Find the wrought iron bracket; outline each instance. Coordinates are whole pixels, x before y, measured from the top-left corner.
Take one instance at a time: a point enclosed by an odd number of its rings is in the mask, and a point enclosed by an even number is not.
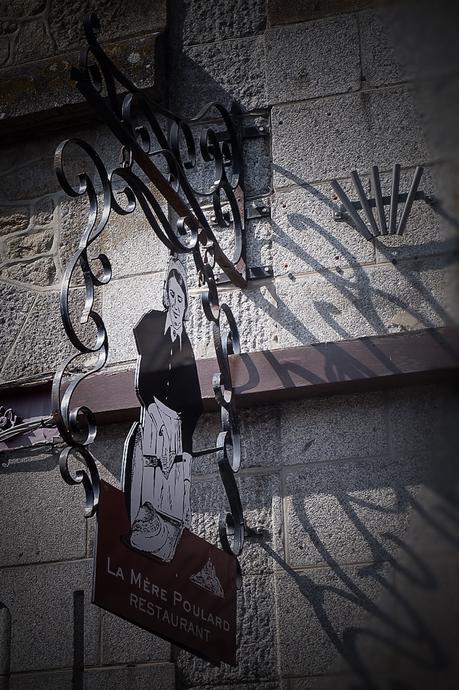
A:
[[[269,279],[274,277],[274,271],[272,265],[265,266],[261,266],[249,267],[247,270],[247,277],[249,281]],[[215,282],[219,285],[225,285],[230,284],[230,280],[228,278],[225,274],[220,273],[215,275]]]
[[[61,286],[60,309],[65,331],[76,351],[59,366],[54,377],[52,392],[53,418],[65,445],[58,461],[62,477],[69,485],[82,484],[86,495],[86,517],[97,512],[100,482],[96,459],[90,449],[97,432],[95,413],[87,406],[71,402],[75,392],[83,380],[104,367],[108,356],[108,335],[102,317],[95,309],[95,289],[110,282],[112,274],[109,258],[103,254],[92,259],[88,250],[107,225],[111,214],[128,215],[140,206],[152,230],[171,253],[191,254],[202,288],[202,307],[212,330],[219,371],[213,375],[212,385],[221,416],[221,429],[214,448],[202,450],[198,455],[216,452],[218,467],[231,512],[222,515],[219,526],[222,548],[237,557],[243,549],[245,533],[243,512],[235,475],[241,463],[241,439],[229,359],[231,355],[240,353],[239,332],[229,305],[220,302],[213,266],[218,265],[228,281],[241,288],[247,285],[245,250],[245,226],[246,216],[242,164],[242,141],[244,134],[233,115],[218,103],[209,103],[193,118],[186,120],[148,99],[108,58],[96,37],[100,26],[95,14],[83,20],[87,44],[81,51],[79,65],[70,72],[77,87],[99,118],[112,132],[121,147],[120,164],[109,172],[97,152],[85,140],[64,140],[55,151],[55,170],[62,188],[70,197],[82,197],[89,201],[88,219],[76,251],[69,260]],[[81,272],[85,290],[85,302],[79,320],[75,321],[70,306],[70,289],[76,270]],[[212,205],[216,224],[233,236],[233,251],[229,257],[221,247],[203,208],[203,198]],[[67,174],[67,151],[73,147],[91,163],[74,181]],[[208,188],[198,187],[193,175],[199,168],[199,162],[210,172],[201,179],[212,180]],[[96,336],[89,343],[81,332],[81,325],[89,322],[96,329]],[[246,136],[266,136],[265,128],[246,128]],[[68,465],[72,457],[84,466],[75,473]],[[160,199],[166,202],[172,213],[165,215]]]
[[[247,220],[260,219],[258,218],[270,217],[271,212],[270,206],[262,199],[257,199],[252,201],[247,204],[246,215]]]
[[[12,428],[18,424],[22,421],[20,417],[16,414],[12,408],[5,408],[4,406],[0,406],[0,430],[6,430]]]
[[[242,130],[242,137],[246,139],[261,138],[259,137],[265,138],[269,136],[270,132],[269,128],[266,124],[256,125],[244,126]]]

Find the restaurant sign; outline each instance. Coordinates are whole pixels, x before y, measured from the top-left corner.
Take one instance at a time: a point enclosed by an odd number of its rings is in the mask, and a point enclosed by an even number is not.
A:
[[[174,558],[169,562],[160,562],[130,547],[128,537],[130,529],[123,492],[102,481],[98,514],[98,525],[93,600],[95,604],[192,652],[213,662],[223,661],[234,666],[236,651],[236,560],[222,550],[193,534],[188,528],[184,529]]]

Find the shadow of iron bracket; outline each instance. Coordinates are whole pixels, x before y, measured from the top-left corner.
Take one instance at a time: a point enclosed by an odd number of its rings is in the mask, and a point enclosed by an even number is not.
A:
[[[247,267],[247,279],[248,281],[269,279],[274,277],[273,266],[268,265],[259,267],[258,266],[252,267]],[[224,285],[232,283],[224,273],[220,273],[215,275],[215,282],[219,285]]]

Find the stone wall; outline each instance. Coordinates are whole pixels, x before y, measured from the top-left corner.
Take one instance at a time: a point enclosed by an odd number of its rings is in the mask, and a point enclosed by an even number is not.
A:
[[[454,387],[435,385],[302,401],[247,410],[241,415],[245,457],[238,481],[248,526],[259,528],[260,536],[249,538],[241,561],[244,577],[239,603],[238,667],[213,667],[90,604],[94,522],[82,518],[83,491],[64,485],[57,470],[57,446],[15,452],[2,470],[0,505],[3,522],[0,561],[1,603],[11,613],[10,688],[70,688],[75,637],[74,592],[84,592],[84,638],[86,687],[109,688],[265,688],[293,690],[308,688],[453,688],[457,672],[457,547],[457,432],[451,430],[459,409]],[[196,462],[193,485],[194,530],[214,543],[218,516],[224,505],[224,493],[213,458]],[[128,424],[102,427],[95,448],[104,479],[118,483],[122,451]],[[211,443],[219,427],[216,415],[204,415],[196,432],[197,447]],[[2,655],[8,647],[8,633],[0,625]]]
[[[247,196],[270,206],[270,217],[249,222],[247,232],[249,266],[273,266],[273,278],[252,282],[245,291],[223,286],[220,292],[234,312],[246,351],[401,332],[457,323],[458,175],[459,167],[456,16],[449,4],[399,3],[230,0],[215,5],[196,0],[142,3],[42,1],[0,3],[1,120],[6,136],[0,152],[0,382],[49,377],[69,349],[60,324],[58,289],[65,265],[83,229],[88,209],[61,192],[52,168],[55,147],[63,138],[77,136],[92,142],[110,168],[119,150],[103,126],[92,120],[68,78],[68,65],[76,63],[83,14],[94,7],[100,16],[106,48],[135,81],[176,110],[191,115],[212,99],[242,107],[245,122],[263,124],[270,136],[248,139],[244,145]],[[0,544],[0,688],[70,688],[75,660],[84,645],[86,688],[330,689],[453,688],[457,671],[457,470],[454,464],[453,416],[458,407],[452,386],[433,386],[317,399],[243,411],[244,460],[239,482],[248,525],[261,528],[261,537],[249,539],[243,558],[244,587],[241,595],[238,668],[214,668],[89,604],[94,521],[84,521],[82,490],[65,486],[57,470],[58,443],[2,455],[0,510],[4,523]],[[132,327],[145,310],[159,307],[166,251],[153,236],[140,211],[133,216],[114,216],[99,246],[112,260],[114,279],[96,298],[109,333],[111,369],[134,364]],[[402,185],[406,189],[416,164],[426,167],[420,188],[440,198],[439,208],[416,201],[404,236],[364,241],[351,226],[332,220],[338,205],[329,184],[335,176],[350,191],[350,170],[358,169],[368,190],[370,166],[379,164],[386,192],[394,162],[402,164]],[[224,506],[223,491],[211,457],[194,468],[193,506],[196,532],[215,541],[218,515]],[[95,446],[103,478],[117,483],[127,426],[101,427]],[[211,333],[200,307],[199,288],[194,284],[189,328],[198,357],[212,355]],[[214,415],[205,415],[196,434],[196,446],[213,443],[218,423]]]
[[[157,33],[165,21],[157,2],[145,26],[145,54],[137,50],[138,37],[127,50],[125,68],[143,84],[139,69],[149,75],[146,87],[168,75],[167,99],[172,108],[188,114],[196,113],[206,101],[218,99],[229,106],[234,99],[246,114],[245,122],[263,124],[270,136],[248,139],[244,146],[248,199],[262,199],[270,207],[271,217],[247,223],[248,261],[251,266],[273,266],[273,279],[252,282],[247,290],[221,289],[239,321],[244,350],[263,349],[389,333],[449,324],[457,320],[457,181],[457,153],[453,93],[457,61],[446,31],[454,23],[439,10],[430,41],[438,47],[423,53],[426,17],[421,3],[415,19],[404,6],[370,7],[348,2],[345,13],[336,14],[336,3],[326,3],[318,18],[311,2],[281,13],[277,4],[225,2],[211,15],[197,2],[170,2],[168,40],[158,53]],[[61,192],[51,166],[56,145],[66,136],[81,136],[94,145],[109,166],[115,164],[119,150],[104,127],[81,116],[77,127],[62,104],[68,101],[50,85],[46,92],[55,107],[44,111],[28,99],[21,101],[37,111],[44,126],[12,135],[2,150],[0,165],[0,272],[4,322],[0,381],[52,373],[66,345],[56,305],[58,288],[66,262],[88,216],[83,202],[71,200]],[[113,263],[113,279],[103,294],[101,310],[110,335],[110,366],[123,365],[136,357],[130,330],[140,315],[157,300],[166,251],[152,233],[140,210],[130,217],[114,216],[101,243]],[[332,219],[339,205],[329,185],[334,176],[351,195],[350,171],[357,168],[368,189],[370,165],[379,164],[384,192],[389,192],[392,164],[402,164],[402,190],[407,190],[416,164],[426,167],[420,188],[441,200],[437,209],[416,201],[404,235],[366,241],[350,226]],[[44,16],[56,51],[67,47],[62,37],[68,33],[68,60],[75,62],[80,14],[53,16],[52,5]],[[197,298],[192,307],[190,327],[199,356],[211,355],[211,335]],[[100,14],[110,40],[138,31],[138,12],[129,10],[112,24],[103,4]],[[18,18],[14,45],[20,45],[22,32],[38,24],[35,18],[23,26]],[[6,124],[25,119],[5,111]],[[38,63],[27,63],[20,68],[27,75]],[[76,94],[65,72],[65,88]],[[14,66],[3,67],[5,80]],[[21,56],[10,51],[10,63]],[[284,20],[293,12],[292,23]],[[59,129],[54,124],[60,112]]]

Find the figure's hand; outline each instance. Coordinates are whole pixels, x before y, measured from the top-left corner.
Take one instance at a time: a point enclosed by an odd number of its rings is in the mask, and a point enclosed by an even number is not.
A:
[[[165,425],[163,424],[162,424],[159,431],[159,435],[163,437],[165,447],[167,443],[167,445],[168,449],[170,446],[170,436],[168,431]]]

